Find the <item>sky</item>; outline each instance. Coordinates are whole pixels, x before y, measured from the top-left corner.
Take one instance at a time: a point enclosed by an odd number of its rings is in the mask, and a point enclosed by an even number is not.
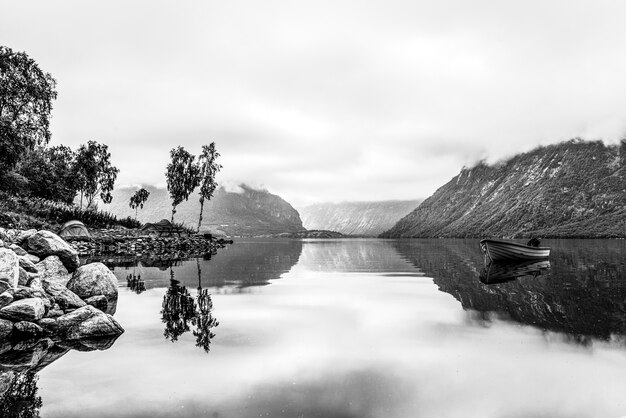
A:
[[[0,44],[25,52],[57,80],[58,98],[52,108],[52,145],[64,144],[74,148],[90,139],[107,144],[120,173],[116,185],[164,184],[170,148],[181,145],[198,155],[202,145],[215,141],[223,168],[217,179],[223,184],[245,183],[266,188],[295,205],[331,201],[406,199],[426,198],[465,167],[484,159],[493,162],[536,147],[578,137],[615,143],[626,134],[626,2],[620,0],[440,1],[349,0],[103,1],[0,0]]]

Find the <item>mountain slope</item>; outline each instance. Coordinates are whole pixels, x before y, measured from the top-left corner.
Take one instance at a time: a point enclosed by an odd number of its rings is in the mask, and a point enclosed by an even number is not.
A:
[[[471,169],[463,168],[459,174],[438,190],[418,207],[381,236],[386,237],[468,237],[491,236],[524,237],[535,235],[546,237],[626,237],[626,140],[619,146],[607,146],[600,142],[572,141],[539,148],[516,156],[504,162],[491,166],[481,163]]]
[[[348,235],[376,236],[392,227],[397,221],[417,207],[420,203],[419,199],[409,201],[352,202],[314,204],[299,208],[299,212],[304,226],[308,229],[336,231]]]
[[[202,229],[220,230],[231,236],[255,236],[281,233],[286,232],[296,232],[304,230],[298,212],[287,202],[278,196],[270,193],[265,190],[257,190],[242,184],[237,192],[230,192],[221,187],[217,189],[213,198],[204,205]],[[171,219],[171,202],[166,189],[146,186],[150,195],[143,209],[138,210],[138,219],[142,222],[153,222],[163,219]],[[135,216],[135,211],[128,206],[129,200],[138,188],[134,187],[117,188],[113,193],[113,202],[109,205],[100,204],[100,208],[110,212],[119,217]],[[199,210],[199,196],[195,194],[178,206],[175,216],[175,222],[183,222],[187,225],[195,228],[197,226]]]

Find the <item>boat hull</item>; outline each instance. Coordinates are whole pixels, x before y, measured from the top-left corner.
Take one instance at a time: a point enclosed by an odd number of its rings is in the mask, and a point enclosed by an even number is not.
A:
[[[487,257],[493,261],[524,260],[545,259],[549,257],[550,253],[550,247],[533,247],[511,241],[488,239],[480,240],[480,245]]]

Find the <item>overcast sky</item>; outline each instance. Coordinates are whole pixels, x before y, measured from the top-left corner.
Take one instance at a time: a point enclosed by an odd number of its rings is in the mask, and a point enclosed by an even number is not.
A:
[[[57,80],[58,99],[54,105],[52,123],[53,144],[78,145],[92,139],[109,145],[114,164],[121,169],[117,184],[165,184],[164,173],[171,147],[181,145],[198,154],[202,144],[216,141],[224,168],[218,180],[262,185],[296,205],[319,201],[406,199],[426,197],[459,172],[460,168],[483,158],[493,161],[534,147],[578,136],[615,142],[626,133],[626,1],[463,1],[340,1],[232,1],[12,1],[0,0],[0,43],[30,55]]]

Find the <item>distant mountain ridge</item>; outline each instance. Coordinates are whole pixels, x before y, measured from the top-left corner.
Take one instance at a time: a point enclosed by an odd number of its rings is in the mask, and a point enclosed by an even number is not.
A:
[[[391,201],[325,203],[315,204],[298,208],[304,225],[307,229],[318,230],[332,230],[347,235],[376,236],[392,227],[397,221],[417,207],[421,201],[415,200],[404,201],[399,200]]]
[[[223,187],[219,187],[210,201],[205,201],[203,214],[202,229],[219,230],[230,236],[255,236],[299,232],[304,230],[299,214],[291,205],[280,197],[270,193],[266,190],[258,190],[241,183],[237,192],[227,191]],[[144,186],[151,193],[143,209],[138,210],[138,220],[144,223],[157,221],[171,218],[171,201],[166,188],[157,188],[153,186]],[[100,208],[110,212],[118,217],[135,216],[135,211],[129,207],[129,199],[139,187],[123,187],[113,190],[113,202],[109,205],[99,204]],[[174,222],[184,222],[187,226],[196,227],[200,208],[199,196],[196,192],[190,198],[179,205],[176,210]]]
[[[608,146],[599,141],[591,142],[572,140],[567,142],[537,148],[529,152],[517,155],[504,162],[490,166],[482,162],[471,168],[463,168],[461,172],[410,213],[381,235],[383,237],[478,237],[485,236],[528,237],[532,235],[547,237],[626,237],[626,139],[619,145]]]

